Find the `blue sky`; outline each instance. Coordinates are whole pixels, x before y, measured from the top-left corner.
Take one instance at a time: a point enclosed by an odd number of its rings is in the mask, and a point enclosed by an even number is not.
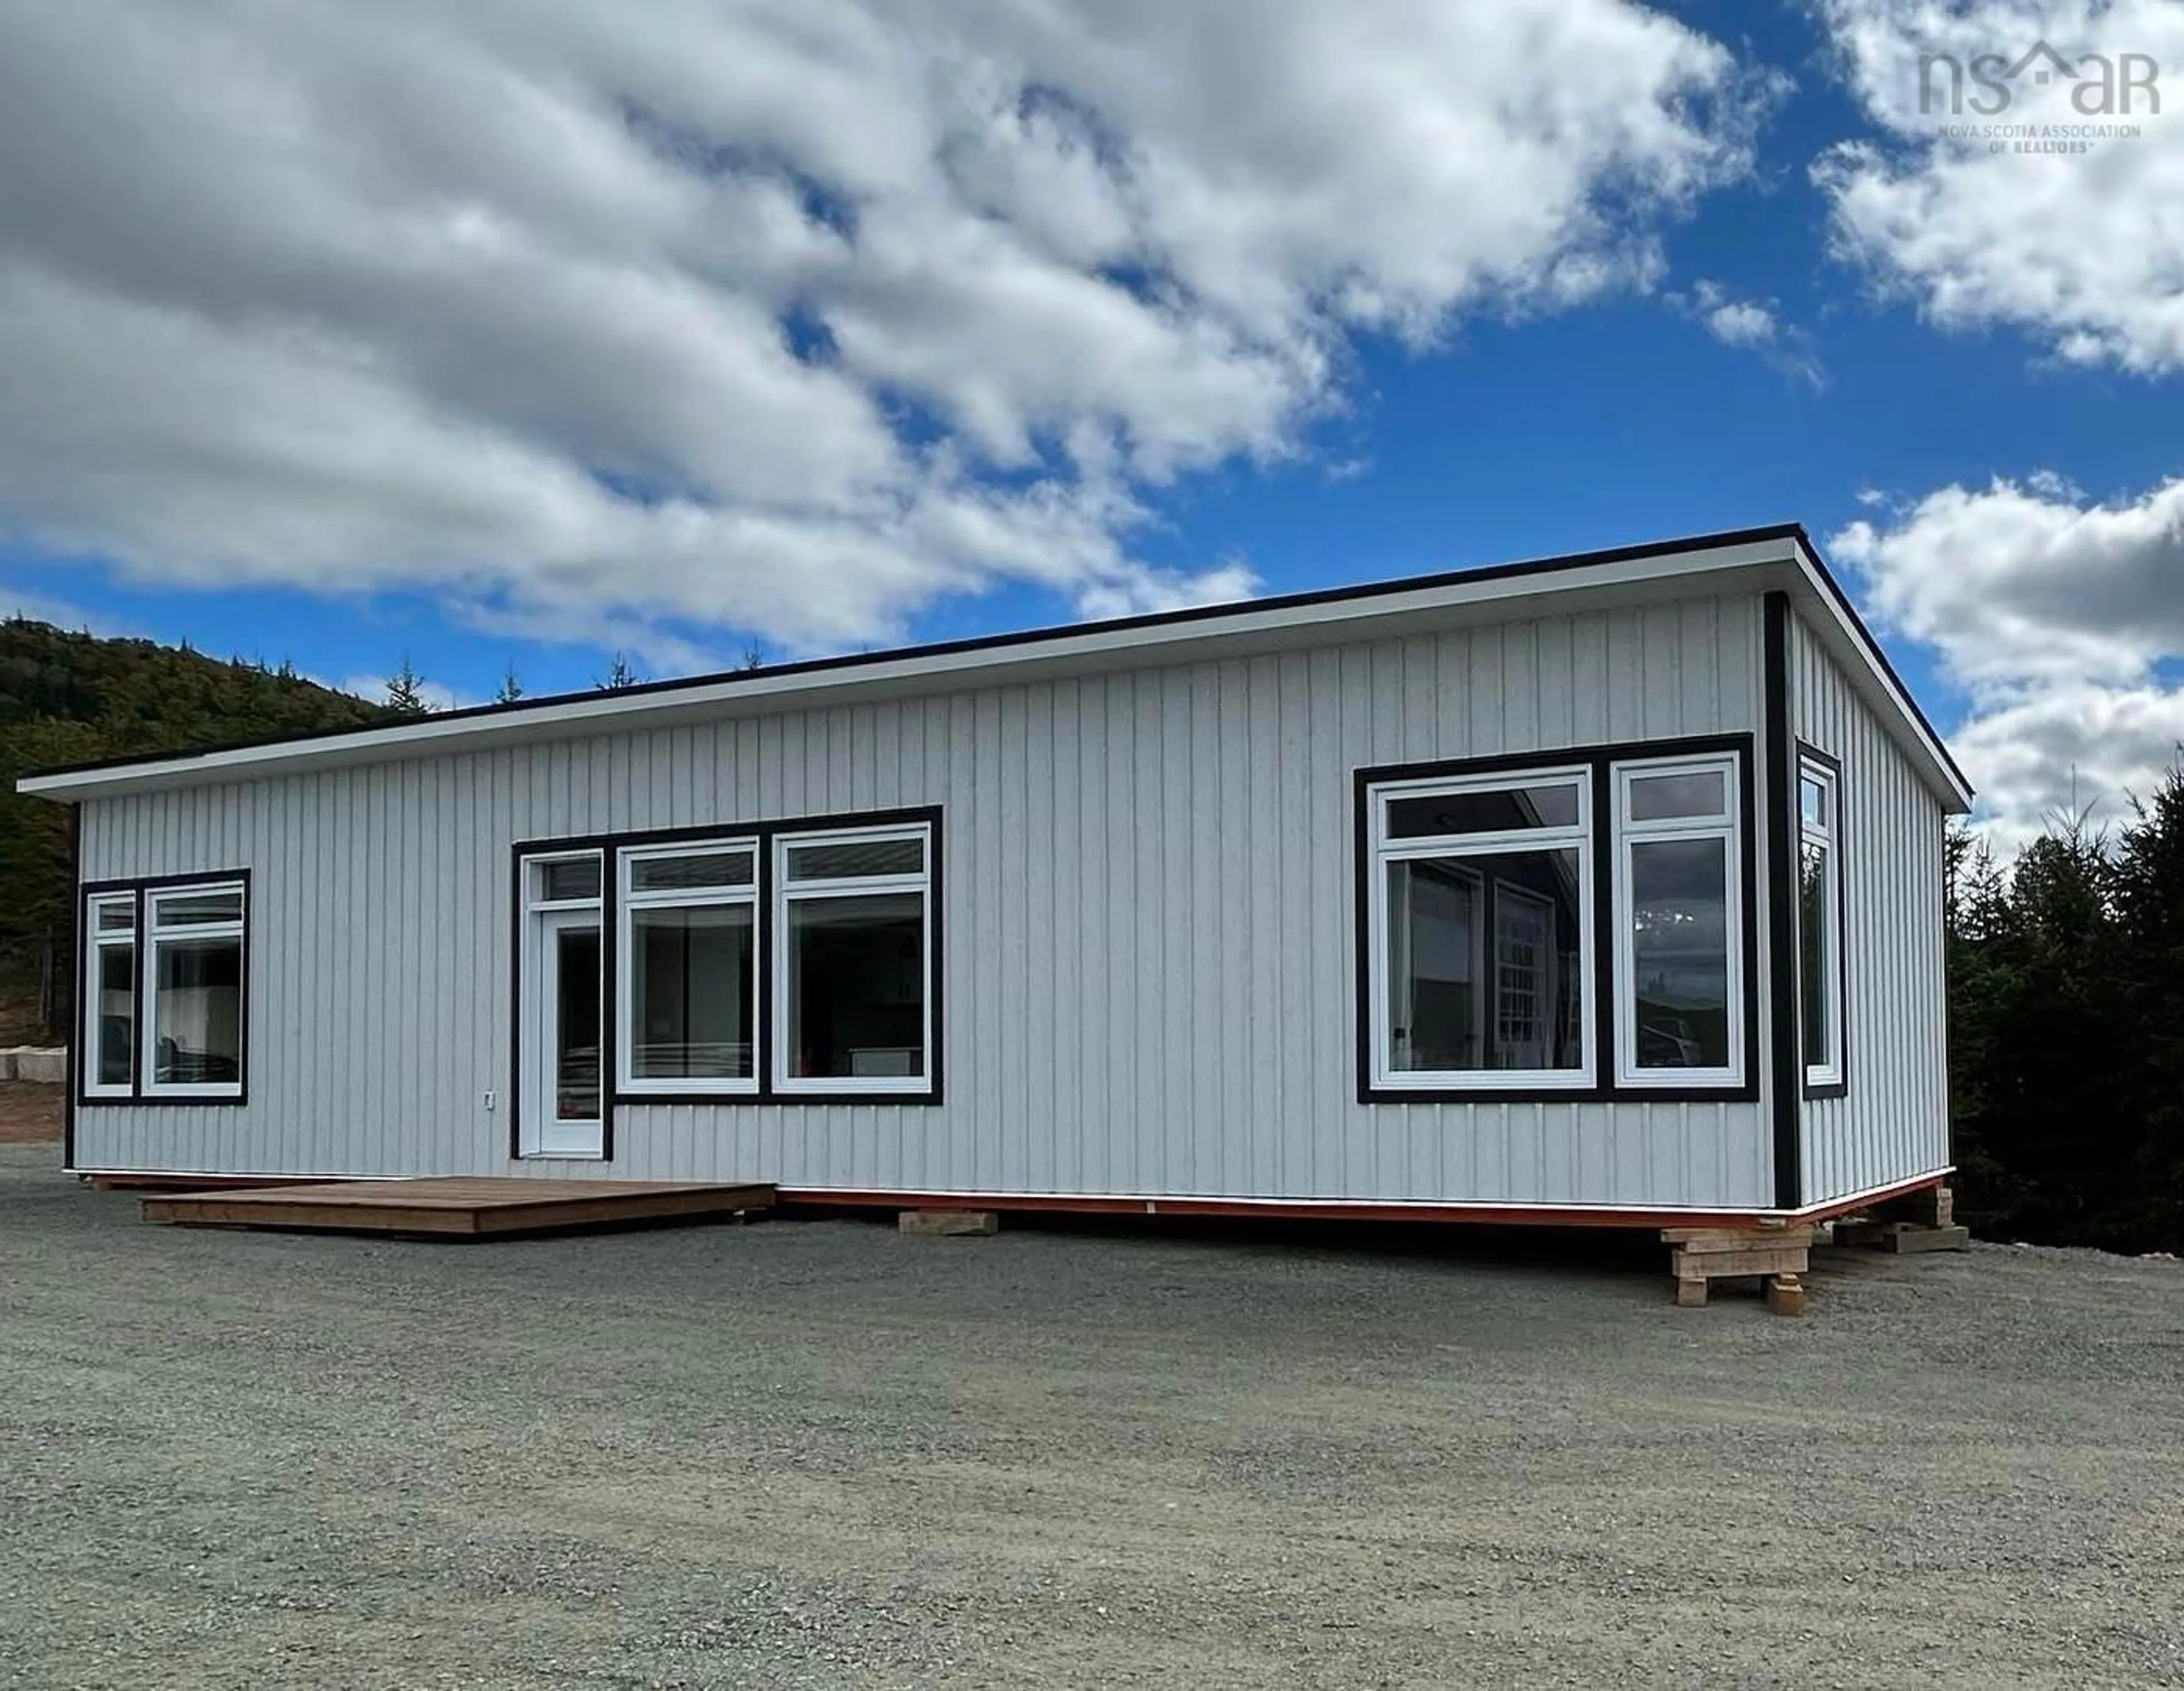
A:
[[[1936,136],[1905,103],[1919,54],[2007,47],[2034,28],[2077,51],[2147,51],[2184,86],[2184,7],[2163,0],[2116,6],[1518,4],[1496,9],[1360,5],[1337,29],[1305,8],[1254,9],[1256,56],[1154,9],[944,0],[878,9],[839,0],[788,29],[768,6],[665,5],[646,58],[569,13],[520,42],[434,6],[398,7],[376,36],[304,4],[283,31],[236,28],[252,65],[218,118],[168,92],[203,50],[152,12],[0,21],[0,137],[31,179],[0,202],[0,348],[27,377],[0,430],[0,591],[23,609],[368,685],[406,657],[453,700],[488,697],[511,664],[533,693],[593,685],[619,648],[650,675],[734,663],[753,639],[777,655],[956,636],[1252,592],[1280,592],[1796,518],[1819,537],[1984,789],[1998,837],[2022,837],[2070,787],[2142,787],[2184,732],[2184,129],[2157,121],[2072,159],[2013,159]],[[133,122],[86,145],[50,89]]]

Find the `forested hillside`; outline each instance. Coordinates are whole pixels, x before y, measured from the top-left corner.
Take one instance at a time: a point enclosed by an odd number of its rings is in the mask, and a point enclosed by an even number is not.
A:
[[[104,639],[17,617],[0,623],[0,1042],[59,1036],[61,971],[71,955],[72,909],[67,887],[67,812],[64,807],[15,794],[15,777],[28,769],[120,755],[148,754],[380,720],[386,709],[260,665],[223,660],[143,640]]]

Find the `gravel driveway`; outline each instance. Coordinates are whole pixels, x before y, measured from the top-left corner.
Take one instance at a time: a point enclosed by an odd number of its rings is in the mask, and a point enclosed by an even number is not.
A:
[[[869,1222],[777,1222],[469,1247],[158,1228],[54,1172],[51,1149],[0,1148],[0,1684],[46,1687],[1253,1686],[2083,1686],[2184,1683],[2184,1266],[1989,1247],[1962,1257],[1830,1259],[1802,1322],[1739,1299],[1680,1312],[1658,1263],[1561,1262],[1421,1233],[1348,1239],[1017,1230],[985,1240],[906,1239]]]

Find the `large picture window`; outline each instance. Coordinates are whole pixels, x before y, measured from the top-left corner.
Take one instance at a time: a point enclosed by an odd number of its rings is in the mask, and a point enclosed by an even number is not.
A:
[[[1843,1047],[1843,980],[1840,798],[1840,775],[1831,759],[1805,748],[1799,759],[1799,847],[1798,929],[1801,1028],[1806,1086],[1809,1092],[1841,1087],[1847,1078]]]
[[[892,1093],[924,1090],[930,1040],[928,828],[920,823],[902,828],[778,837],[776,842],[777,1087],[785,1093],[810,1090]]]
[[[245,1092],[248,876],[240,871],[203,879],[151,881],[86,888],[83,908],[83,1022],[79,1095],[83,1103],[127,1099],[215,1103],[240,1101]]]
[[[1589,772],[1582,769],[1546,770],[1514,775],[1390,782],[1369,787],[1372,1058],[1375,1085],[1391,1091],[1590,1086],[1594,1079],[1591,1033],[1581,1008],[1591,999],[1593,920]]]
[[[1613,770],[1617,800],[1615,859],[1618,1082],[1625,1086],[1741,1083],[1744,1075],[1743,900],[1741,891],[1741,801],[1737,759],[1725,755],[1708,758],[1619,761]]]
[[[1358,771],[1360,1098],[1364,1101],[1750,1097],[1747,1030],[1753,1016],[1747,738],[1588,748],[1538,759]]]
[[[621,942],[621,1089],[631,1094],[756,1091],[756,844],[748,840],[623,848],[620,854]]]

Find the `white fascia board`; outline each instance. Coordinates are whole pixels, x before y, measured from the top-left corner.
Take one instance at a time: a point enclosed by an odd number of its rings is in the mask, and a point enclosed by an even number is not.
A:
[[[783,668],[632,690],[573,695],[500,709],[434,716],[342,733],[22,777],[18,792],[67,800],[259,779],[304,769],[322,770],[749,715],[1371,639],[1515,617],[1581,595],[1588,609],[1769,587],[1798,561],[1795,540],[1786,536],[1623,559],[1445,578],[1416,587],[1309,595],[1167,620],[1101,625],[832,664]]]

